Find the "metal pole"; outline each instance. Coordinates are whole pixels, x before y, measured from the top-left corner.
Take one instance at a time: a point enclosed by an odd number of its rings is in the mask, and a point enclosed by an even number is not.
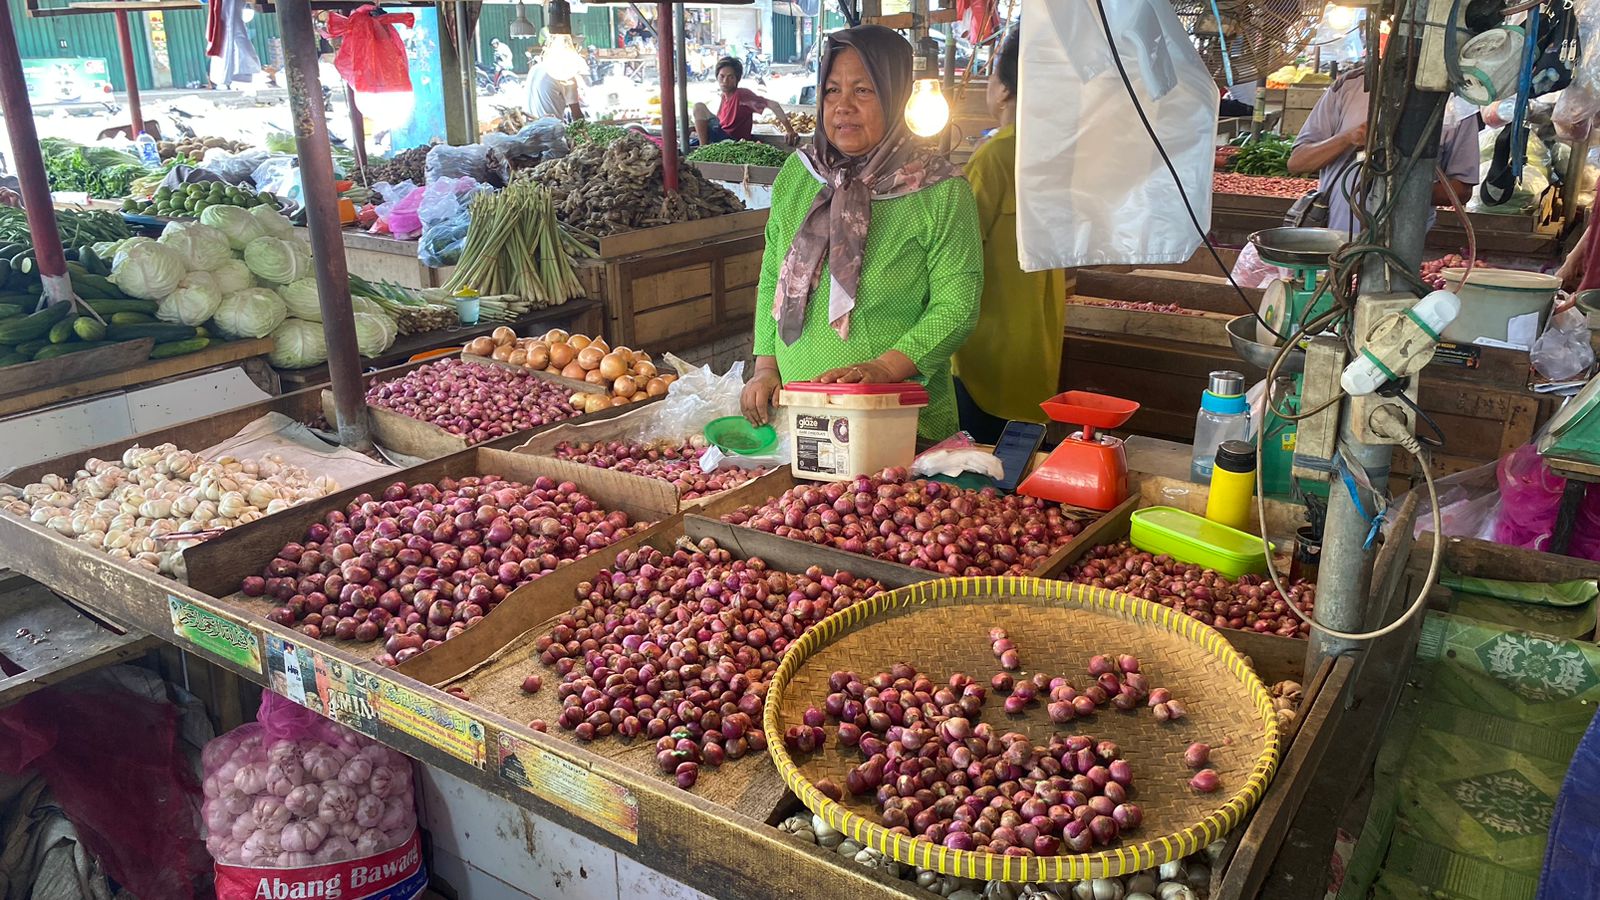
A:
[[[119,10],[114,12],[114,16],[124,77],[126,85],[127,100],[132,126],[130,133],[130,140],[135,140],[144,129],[131,32],[129,17],[127,11]]]
[[[951,121],[954,120],[956,98],[954,88],[954,72],[956,65],[956,40],[954,23],[946,25],[946,38],[943,65],[942,90],[947,103],[951,105]],[[946,153],[950,151],[953,138],[953,129],[947,125],[940,138],[941,152]],[[968,59],[968,70],[974,65],[975,59]],[[974,45],[972,51],[974,58],[978,47]]]
[[[457,59],[460,69],[461,88],[467,128],[466,144],[478,142],[481,127],[478,119],[475,62],[477,53],[473,48],[475,41],[475,24],[472,18],[469,3],[464,0],[456,0],[455,7],[458,46]]]
[[[1381,71],[1385,97],[1405,97],[1401,105],[1375,105],[1372,124],[1378,172],[1402,168],[1406,159],[1420,146],[1418,159],[1396,184],[1386,177],[1373,178],[1365,208],[1376,209],[1391,191],[1395,196],[1393,211],[1373,240],[1400,255],[1403,266],[1419,267],[1426,235],[1440,131],[1424,129],[1446,94],[1415,91],[1406,84],[1404,59],[1384,60]],[[1315,615],[1317,621],[1339,631],[1358,632],[1379,623],[1369,622],[1372,557],[1365,544],[1371,525],[1357,508],[1348,490],[1336,477],[1330,493]],[[1365,470],[1375,490],[1386,491],[1392,446],[1365,444],[1356,439],[1348,404],[1341,412],[1340,441]],[[1402,287],[1388,283],[1388,263],[1374,253],[1364,260],[1358,304]],[[1353,642],[1332,638],[1312,630],[1307,671],[1312,671],[1320,658],[1349,652],[1360,647]],[[1390,38],[1389,53],[1396,55],[1420,53],[1420,40],[1407,41],[1399,32]],[[1383,148],[1392,134],[1396,159],[1388,159]]]
[[[349,289],[349,277],[343,241],[327,125],[321,102],[322,95],[317,63],[317,40],[309,0],[279,0],[277,7],[282,34],[290,103],[312,251],[317,262],[316,278],[327,349],[331,385],[335,403],[336,426],[341,444],[358,449],[370,447],[367,418]]]
[[[355,95],[353,89],[347,84],[345,88],[345,95],[348,108],[351,128],[352,149],[356,166],[364,179],[367,166],[367,152],[365,144],[364,117],[355,102]]]
[[[675,24],[674,45],[677,64],[675,70],[677,78],[677,111],[682,117],[678,131],[681,150],[686,156],[688,153],[692,122],[688,97],[688,68],[686,48],[686,12],[683,4],[674,5],[674,20]]]
[[[0,21],[0,110],[4,116],[26,212],[31,240],[43,285],[42,305],[73,300],[74,294],[66,273],[64,255],[22,67],[20,55],[9,5]]]
[[[659,81],[659,93],[662,100],[661,109],[662,158],[663,166],[663,187],[668,195],[676,194],[679,188],[678,172],[679,156],[677,142],[671,138],[677,130],[675,103],[671,99],[674,95],[673,54],[673,4],[667,0],[662,0],[657,5],[657,18],[656,22]]]

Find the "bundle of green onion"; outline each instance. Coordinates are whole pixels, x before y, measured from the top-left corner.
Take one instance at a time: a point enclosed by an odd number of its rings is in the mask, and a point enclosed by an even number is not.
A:
[[[470,202],[471,221],[457,268],[445,287],[450,292],[469,288],[485,296],[510,294],[531,301],[535,308],[559,304],[582,293],[582,287],[572,269],[571,254],[593,255],[593,251],[579,237],[567,234],[557,220],[549,192],[529,177],[516,177],[501,192],[480,194]]]

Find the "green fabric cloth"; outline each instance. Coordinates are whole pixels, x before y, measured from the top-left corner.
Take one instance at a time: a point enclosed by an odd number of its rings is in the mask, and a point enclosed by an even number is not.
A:
[[[1554,803],[1568,766],[1600,700],[1600,649],[1585,641],[1554,640],[1449,614],[1427,613],[1416,656],[1375,766],[1373,802],[1337,895],[1340,900],[1532,900],[1537,887]]]
[[[803,335],[790,346],[779,340],[772,310],[777,280],[784,256],[821,186],[794,154],[775,179],[756,307],[754,355],[775,357],[783,382],[810,380],[828,370],[870,360],[896,349],[915,363],[930,400],[919,417],[918,437],[939,441],[958,430],[950,357],[976,325],[983,282],[983,250],[972,191],[964,178],[951,178],[912,194],[874,201],[854,311],[850,317],[849,340],[842,340],[829,323],[830,275],[825,262],[808,304]]]

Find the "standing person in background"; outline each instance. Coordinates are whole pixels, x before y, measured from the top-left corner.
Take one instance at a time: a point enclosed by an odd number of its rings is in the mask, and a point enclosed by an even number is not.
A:
[[[753,373],[740,398],[744,415],[757,426],[769,420],[772,396],[783,383],[797,381],[847,384],[917,382],[926,386],[929,402],[918,417],[918,436],[932,441],[947,437],[959,427],[949,369],[951,355],[967,336],[977,318],[983,278],[982,248],[971,190],[958,171],[934,147],[910,134],[903,114],[912,91],[913,53],[910,43],[887,27],[868,24],[830,34],[818,73],[822,96],[813,143],[787,159],[775,181],[756,302]]]
[[[577,80],[560,80],[551,75],[546,64],[542,60],[529,71],[526,107],[530,115],[535,118],[549,117],[566,118],[569,114],[573,122],[584,118]]]
[[[1018,92],[1019,31],[1013,30],[1003,43],[986,97],[989,110],[1001,125],[994,135],[976,150],[965,168],[976,201],[984,254],[984,281],[978,325],[954,357],[955,391],[961,427],[981,443],[996,443],[1007,420],[1046,422],[1040,403],[1057,393],[1063,346],[1065,301],[1075,282],[1064,269],[1023,273],[1018,262],[1015,168],[1017,151],[1015,121]]]
[[[798,144],[799,136],[787,114],[779,104],[738,85],[743,75],[743,65],[737,58],[727,57],[717,61],[715,72],[722,98],[718,113],[714,119],[705,103],[696,103],[692,110],[698,146],[729,140],[749,140],[753,132],[753,116],[756,111],[770,110],[785,130],[788,144],[792,146]]]
[[[496,38],[491,41],[494,63],[496,70],[496,75],[513,71],[514,57],[510,47],[502,40]]]

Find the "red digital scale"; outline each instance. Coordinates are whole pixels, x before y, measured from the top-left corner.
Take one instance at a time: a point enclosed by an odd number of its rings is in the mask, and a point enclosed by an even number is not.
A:
[[[1095,431],[1120,427],[1140,408],[1139,402],[1085,391],[1067,391],[1041,403],[1041,408],[1055,421],[1082,426],[1081,430],[1072,433],[1017,488],[1017,493],[1068,505],[1107,512],[1128,496],[1127,467],[1123,441]]]

